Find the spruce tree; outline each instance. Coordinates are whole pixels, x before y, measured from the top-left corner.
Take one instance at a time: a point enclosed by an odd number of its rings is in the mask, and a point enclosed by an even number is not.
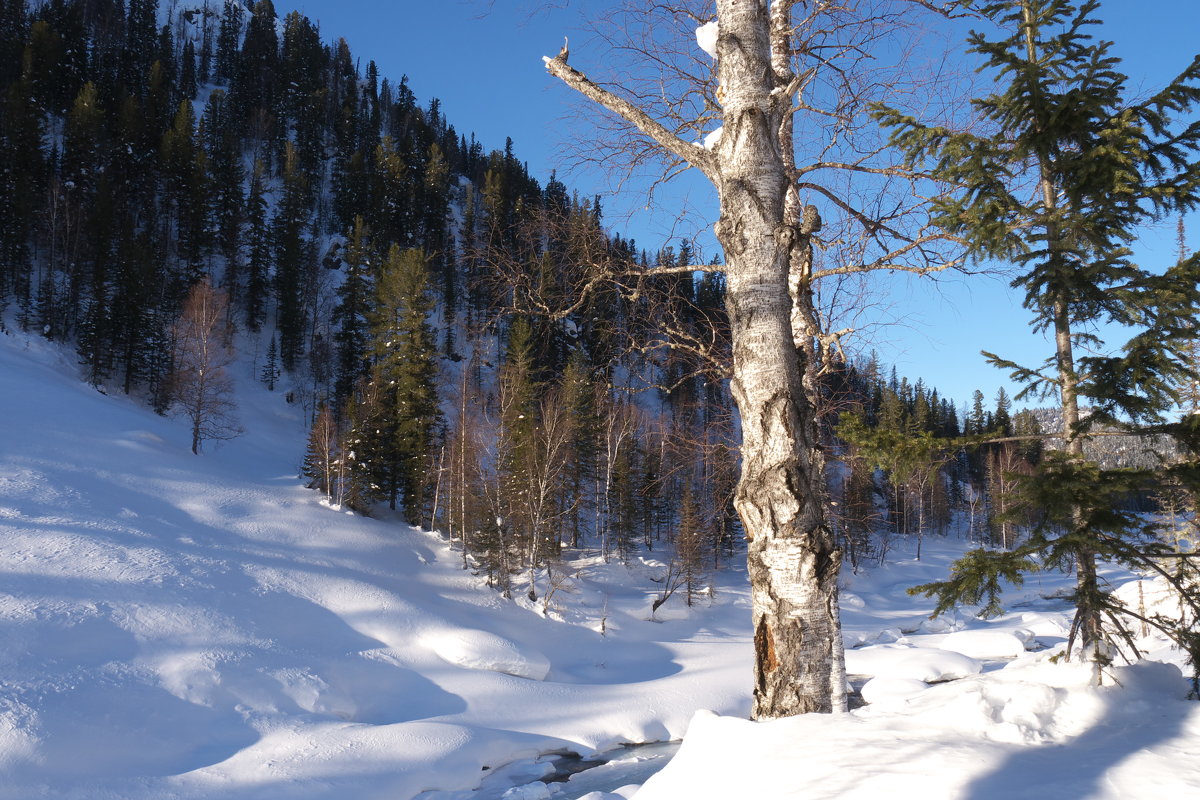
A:
[[[258,0],[253,7],[238,62],[237,76],[231,87],[234,102],[243,118],[247,118],[255,109],[265,114],[273,111],[276,92],[276,82],[274,78],[279,58],[279,45],[276,27],[277,15],[271,0]]]
[[[375,459],[372,469],[379,499],[385,499],[394,510],[399,497],[409,523],[418,524],[425,506],[424,478],[438,423],[436,346],[428,318],[432,306],[428,292],[427,258],[419,249],[404,250],[393,244],[376,283],[374,309],[370,319],[372,368],[371,379],[377,388],[382,418],[372,435],[377,437],[372,446]]]
[[[272,335],[265,358],[264,364],[261,372],[260,379],[266,386],[269,391],[274,391],[280,375],[277,341],[277,337]]]
[[[712,545],[710,533],[705,525],[695,498],[691,481],[686,481],[680,502],[678,526],[675,539],[676,556],[688,606],[692,606],[708,576],[707,571]]]
[[[1011,402],[1005,389],[1000,386],[996,396],[996,407],[993,417],[992,427],[994,432],[1002,436],[1009,436],[1012,432],[1012,420],[1010,414],[1010,410]]]
[[[181,55],[181,66],[179,78],[176,86],[177,98],[180,102],[190,102],[195,96],[198,84],[196,55],[193,42],[189,39],[185,43]]]
[[[261,161],[256,161],[252,171],[245,211],[247,234],[247,265],[246,288],[244,299],[244,311],[247,327],[257,333],[264,319],[268,298],[271,252],[271,237],[266,216],[267,208],[265,180],[265,168]]]
[[[181,286],[188,286],[200,278],[204,267],[203,258],[207,243],[207,210],[210,204],[207,180],[207,157],[197,136],[193,106],[191,100],[180,102],[172,127],[163,137],[161,154],[169,216],[173,219],[178,267],[176,282]]]
[[[309,178],[302,168],[297,150],[289,140],[285,146],[282,196],[272,224],[272,242],[274,246],[276,313],[280,340],[281,362],[286,371],[294,370],[303,351],[307,304],[304,289],[312,255],[308,235],[310,222],[311,190]]]
[[[243,8],[242,4],[236,0],[225,0],[218,32],[215,59],[215,78],[219,81],[228,82],[236,76],[241,35]]]
[[[1110,661],[1113,644],[1134,646],[1126,621],[1136,611],[1122,607],[1097,577],[1097,562],[1106,559],[1162,573],[1152,524],[1124,510],[1123,497],[1160,479],[1145,471],[1104,469],[1084,457],[1083,443],[1099,424],[1134,430],[1139,424],[1160,422],[1176,401],[1177,378],[1193,370],[1183,359],[1182,344],[1192,337],[1200,259],[1193,258],[1156,273],[1133,262],[1129,247],[1140,225],[1166,213],[1196,206],[1200,172],[1196,162],[1200,125],[1181,129],[1174,123],[1200,100],[1200,57],[1165,88],[1143,101],[1131,101],[1110,42],[1092,40],[1086,29],[1096,23],[1097,0],[1006,0],[982,4],[979,10],[1004,32],[999,39],[973,32],[969,43],[1001,85],[998,92],[974,103],[995,129],[990,137],[932,127],[883,109],[879,114],[914,159],[930,159],[939,178],[970,189],[940,203],[941,226],[969,241],[975,258],[1012,261],[1022,270],[1013,287],[1023,290],[1035,330],[1053,333],[1054,351],[1044,364],[1030,367],[985,354],[1026,387],[1016,400],[1033,393],[1056,394],[1060,401],[1063,450],[1046,454],[1033,478],[1023,482],[1024,503],[1043,515],[1025,543],[1009,553],[977,551],[956,564],[951,580],[918,588],[939,597],[939,612],[955,603],[989,599],[985,612],[998,609],[995,593],[1001,577],[1017,581],[1026,569],[1074,566],[1076,617],[1068,640],[1099,666]],[[1079,355],[1078,346],[1101,344],[1094,331],[1101,322],[1117,322],[1131,337],[1116,354]],[[1200,651],[1196,634],[1158,619],[1196,658]]]
[[[44,116],[33,102],[31,84],[28,79],[11,82],[0,96],[0,163],[7,167],[0,169],[0,298],[14,295],[25,304],[31,299],[30,275],[28,254],[30,237],[34,227],[39,202],[38,191],[45,177],[45,167],[41,144],[45,126]]]
[[[348,397],[359,379],[366,376],[370,365],[367,356],[369,338],[368,315],[372,297],[372,278],[375,262],[369,231],[362,217],[358,215],[343,249],[342,261],[345,266],[345,276],[337,291],[339,301],[334,311],[334,341],[336,345],[337,373],[335,387],[335,403],[340,409],[342,400]]]
[[[242,244],[246,200],[243,190],[245,175],[243,160],[226,93],[219,89],[211,92],[203,121],[204,137],[212,193],[211,228],[215,236],[217,249],[223,257],[225,269],[222,284],[229,296],[231,305],[243,307],[246,287],[245,262]]]
[[[532,522],[527,511],[537,454],[536,431],[538,425],[537,388],[534,375],[532,328],[527,319],[522,316],[514,319],[509,329],[505,360],[499,372],[499,424],[496,449],[497,471],[497,504],[503,516],[502,537],[494,551],[499,569],[507,569],[512,559],[508,550],[513,547],[522,548],[530,542]]]

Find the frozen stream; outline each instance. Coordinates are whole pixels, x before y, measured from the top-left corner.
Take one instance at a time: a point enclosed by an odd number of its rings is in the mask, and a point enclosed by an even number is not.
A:
[[[559,784],[563,789],[550,795],[555,800],[576,800],[591,792],[612,792],[619,788],[632,784],[641,784],[667,764],[678,750],[680,742],[665,742],[641,745],[632,745],[600,755],[601,764],[576,773],[564,784]],[[549,787],[554,791],[554,784]]]
[[[458,792],[430,792],[419,796],[416,800],[578,800],[594,792],[612,793],[625,786],[642,784],[666,765],[677,752],[681,742],[668,742],[628,745],[586,758],[573,754],[546,754],[536,759],[519,761],[499,768],[487,775],[478,790]],[[850,709],[865,706],[860,690],[871,675],[850,675]],[[984,672],[1000,669],[1012,660],[1008,658],[981,659]]]
[[[594,792],[614,792],[624,786],[643,783],[667,764],[679,749],[680,741],[630,745],[599,754],[585,759],[575,754],[548,754],[533,760],[518,761],[495,770],[483,780],[479,789],[465,792],[427,792],[418,796],[417,800],[576,800]]]

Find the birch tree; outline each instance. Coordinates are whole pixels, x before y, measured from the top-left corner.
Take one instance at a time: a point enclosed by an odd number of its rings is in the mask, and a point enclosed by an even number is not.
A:
[[[754,717],[763,718],[845,709],[844,672],[837,590],[841,554],[828,523],[824,468],[814,410],[822,367],[848,330],[834,331],[818,311],[813,282],[882,269],[928,274],[959,264],[940,246],[952,238],[920,219],[921,192],[894,193],[888,184],[916,179],[911,169],[875,161],[885,149],[879,140],[844,146],[862,120],[867,100],[882,87],[890,97],[901,89],[871,71],[884,61],[873,54],[892,47],[883,40],[911,23],[917,12],[940,4],[921,0],[885,0],[852,4],[754,0],[717,0],[713,2],[630,4],[613,21],[633,42],[613,49],[640,62],[649,72],[614,85],[592,79],[568,63],[568,47],[545,61],[549,73],[603,109],[625,144],[623,154],[633,170],[657,160],[665,178],[685,169],[698,169],[714,186],[720,203],[715,233],[725,255],[721,267],[686,265],[674,271],[724,270],[732,355],[731,388],[741,419],[741,471],[734,502],[748,541],[755,646]],[[666,35],[692,20],[698,46],[685,55]],[[832,246],[848,244],[844,261],[821,267],[815,245]],[[841,224],[834,242],[817,239],[824,224],[818,202]],[[848,180],[871,175],[874,188],[864,191],[849,187]]]
[[[176,411],[189,421],[192,439],[192,453],[199,454],[203,441],[230,439],[242,434],[242,429],[236,419],[232,379],[227,370],[235,358],[232,346],[232,331],[226,312],[227,300],[224,292],[214,288],[206,277],[191,288],[179,318],[173,327],[173,370],[171,378],[171,391]]]
[[[780,146],[796,85],[786,53],[773,60],[773,36],[786,37],[788,3],[777,3],[773,14],[765,2],[719,0],[715,50],[723,96],[723,133],[713,149],[688,142],[626,98],[599,85],[569,65],[567,48],[545,62],[550,73],[631,125],[681,162],[702,171],[719,192],[721,213],[715,232],[726,254],[727,302],[733,338],[733,391],[743,422],[743,464],[736,502],[748,538],[753,600],[755,661],[754,716],[762,718],[844,707],[844,668],[840,651],[837,579],[841,556],[825,518],[820,457],[812,409],[803,390],[800,359],[793,342],[788,277],[794,256],[802,259],[809,235],[796,208],[789,207],[790,174]]]

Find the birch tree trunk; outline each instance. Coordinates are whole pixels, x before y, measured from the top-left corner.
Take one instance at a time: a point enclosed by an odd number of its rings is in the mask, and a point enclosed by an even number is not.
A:
[[[829,712],[844,704],[840,647],[837,582],[841,556],[826,520],[823,462],[816,438],[815,414],[804,389],[800,349],[795,346],[792,323],[793,298],[788,286],[794,251],[808,248],[795,213],[785,214],[791,177],[780,131],[791,122],[791,98],[771,57],[771,28],[766,1],[720,0],[718,7],[718,70],[724,97],[724,130],[716,149],[721,216],[716,231],[727,259],[727,302],[733,341],[733,392],[742,420],[742,472],[734,501],[748,538],[748,562],[752,587],[755,657],[754,717],[765,718],[816,711]]]
[[[566,51],[546,61],[549,71],[585,96],[616,113],[675,156],[704,171],[717,189],[721,211],[715,232],[725,252],[726,299],[733,344],[732,391],[742,422],[741,474],[734,501],[748,539],[748,564],[752,587],[755,660],[753,716],[760,719],[845,709],[845,684],[837,585],[841,554],[827,521],[822,455],[818,445],[814,409],[804,389],[806,360],[793,335],[793,305],[811,307],[811,286],[808,280],[788,281],[794,265],[806,262],[808,241],[799,204],[787,199],[793,180],[791,166],[791,108],[797,85],[786,58],[772,59],[772,43],[787,47],[791,2],[776,1],[773,17],[766,0],[718,0],[718,70],[723,108],[723,133],[712,151],[682,140],[628,101],[596,85],[566,63]]]

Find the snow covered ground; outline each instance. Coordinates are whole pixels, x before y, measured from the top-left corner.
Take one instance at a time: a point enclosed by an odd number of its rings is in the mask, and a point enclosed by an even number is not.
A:
[[[1047,660],[1063,640],[1069,609],[1050,597],[1066,583],[1053,575],[1031,580],[1002,619],[925,621],[930,602],[905,596],[902,587],[941,576],[962,544],[938,541],[918,563],[898,549],[889,568],[845,577],[844,611],[850,671],[870,705],[850,714],[749,724],[750,645],[744,572],[723,573],[714,599],[689,610],[675,597],[651,619],[653,559],[627,569],[591,561],[578,563],[573,592],[557,595],[558,613],[544,619],[533,603],[503,600],[482,587],[438,535],[332,510],[296,478],[303,438],[301,412],[246,376],[238,384],[245,436],[193,457],[185,425],[79,383],[72,358],[33,336],[0,334],[0,800],[40,797],[139,800],[152,798],[526,800],[576,796],[594,786],[645,783],[637,799],[926,797],[935,798],[1200,798],[1200,705],[1182,700],[1187,688],[1176,668],[1153,663],[1117,672],[1121,687],[1089,688],[1087,671]],[[691,731],[674,762],[647,781],[656,751],[634,751],[565,785],[536,782],[552,769],[541,753],[568,750],[585,755],[625,743],[676,739]],[[630,788],[584,795],[593,800],[633,795]]]
[[[503,600],[472,575],[438,535],[333,510],[296,478],[305,434],[300,411],[244,375],[238,390],[245,435],[193,457],[184,421],[158,417],[122,396],[106,396],[79,382],[72,358],[34,336],[0,336],[0,798],[60,797],[99,798],[410,798],[426,790],[472,789],[497,766],[557,749],[585,754],[631,742],[677,739],[700,707],[744,715],[750,652],[743,629],[745,592],[724,589],[704,612],[686,615],[673,601],[648,620],[657,567],[587,564],[559,619],[544,619],[532,604]]]

